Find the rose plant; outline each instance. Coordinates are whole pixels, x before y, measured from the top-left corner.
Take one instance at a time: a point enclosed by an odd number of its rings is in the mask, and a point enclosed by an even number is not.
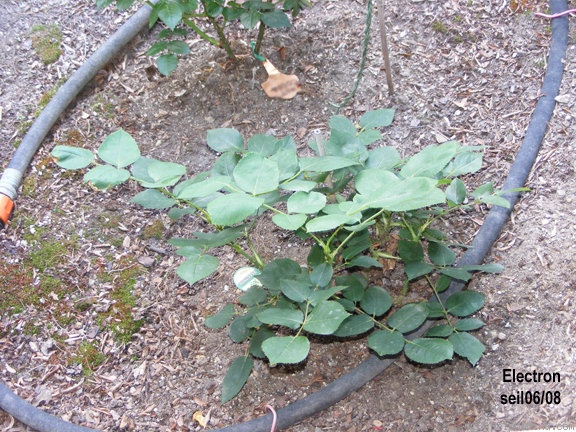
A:
[[[367,334],[367,346],[381,357],[401,354],[418,363],[434,364],[449,360],[456,354],[476,365],[485,350],[483,344],[469,332],[482,328],[483,322],[471,316],[484,306],[484,295],[469,289],[452,295],[443,303],[439,295],[453,279],[468,281],[474,272],[500,272],[502,267],[495,264],[455,267],[456,249],[437,227],[446,215],[472,211],[476,204],[509,206],[490,182],[470,190],[460,177],[479,171],[482,165],[482,148],[463,146],[455,141],[429,146],[405,160],[394,147],[380,145],[382,138],[381,129],[392,124],[394,110],[382,109],[364,113],[356,124],[342,116],[334,116],[329,120],[330,134],[328,140],[316,139],[309,143],[309,156],[299,156],[294,138],[256,134],[247,140],[235,129],[223,128],[207,131],[207,145],[218,155],[211,169],[185,180],[186,166],[141,156],[136,141],[122,129],[109,135],[97,149],[98,161],[89,149],[56,145],[51,156],[64,169],[82,169],[95,165],[84,174],[84,180],[99,189],[110,188],[132,179],[143,188],[131,201],[147,209],[167,211],[174,220],[190,214],[201,219],[213,228],[211,232],[195,232],[191,238],[174,238],[169,241],[184,259],[176,273],[191,285],[199,282],[218,270],[219,262],[211,251],[228,244],[260,272],[256,283],[239,296],[237,304],[225,304],[215,315],[207,317],[204,324],[210,328],[229,327],[228,334],[235,343],[247,343],[246,354],[234,360],[224,380],[222,398],[225,402],[238,394],[253,368],[253,358],[266,359],[271,365],[299,363],[308,358],[311,335],[345,338]],[[274,225],[312,243],[305,263],[282,257],[266,263],[250,239],[255,222],[268,216]],[[368,279],[366,270],[382,267],[382,260],[395,260],[403,265],[406,291],[411,281],[424,280],[430,289],[430,300],[398,305],[384,286]],[[404,336],[422,326],[427,319],[439,320],[421,339],[409,340]],[[392,252],[376,246],[396,237],[398,246]]]

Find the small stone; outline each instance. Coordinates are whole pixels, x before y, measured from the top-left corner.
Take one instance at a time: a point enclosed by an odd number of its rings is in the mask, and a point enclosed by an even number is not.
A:
[[[139,257],[138,258],[138,262],[145,267],[151,267],[155,262],[154,258],[153,258],[149,256],[141,256]]]
[[[40,346],[40,351],[43,355],[47,356],[48,355],[50,350],[53,346],[54,342],[52,339],[48,339],[47,341],[41,343]]]
[[[97,326],[90,326],[86,331],[86,336],[90,339],[94,339],[97,335],[99,332],[99,327]]]

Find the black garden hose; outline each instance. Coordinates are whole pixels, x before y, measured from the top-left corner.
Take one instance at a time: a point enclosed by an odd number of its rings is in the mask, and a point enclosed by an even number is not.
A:
[[[543,96],[539,98],[523,141],[503,187],[504,191],[523,187],[535,162],[553,112],[563,73],[563,58],[566,52],[568,33],[568,18],[564,16],[552,20],[552,41],[547,69],[541,91]],[[393,359],[381,359],[373,355],[353,370],[337,379],[319,391],[278,411],[278,425],[280,429],[289,427],[335,404],[364,385],[382,372],[393,363]],[[25,424],[41,432],[63,431],[68,432],[81,432],[93,430],[64,422],[36,408],[17,397],[5,386],[0,382],[0,407]],[[510,203],[510,209],[495,206],[491,209],[482,226],[472,242],[471,246],[458,262],[457,266],[481,264],[501,231],[519,197],[519,193],[506,193],[505,197]],[[268,432],[272,423],[272,414],[257,419],[221,429],[220,432]],[[19,157],[18,165],[24,172],[40,142],[34,146],[29,146],[31,154]],[[567,10],[566,0],[550,0],[551,13],[558,13]],[[441,296],[443,301],[450,295],[463,289],[466,284],[455,281]],[[420,336],[431,326],[429,322],[409,337],[415,338]],[[22,174],[13,188],[15,192]],[[56,427],[54,421],[60,422]],[[37,141],[43,141],[41,136]]]
[[[42,432],[95,432],[95,429],[79,426],[62,420],[39,409],[14,394],[14,393],[0,381],[0,407],[9,414],[24,424],[35,430]]]

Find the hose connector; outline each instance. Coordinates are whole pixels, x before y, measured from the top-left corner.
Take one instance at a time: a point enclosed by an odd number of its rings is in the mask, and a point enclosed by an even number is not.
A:
[[[13,211],[14,207],[14,203],[11,198],[6,195],[0,193],[0,230],[2,230],[6,225]]]
[[[20,183],[23,174],[18,170],[13,168],[7,168],[0,179],[0,230],[2,230],[6,225],[14,209],[14,203],[13,199],[17,196],[17,189]]]

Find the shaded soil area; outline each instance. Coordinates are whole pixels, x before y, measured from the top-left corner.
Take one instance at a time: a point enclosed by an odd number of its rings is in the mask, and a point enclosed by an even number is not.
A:
[[[294,137],[302,153],[317,135],[326,137],[332,102],[341,101],[352,89],[359,65],[366,18],[366,1],[316,1],[295,20],[290,31],[269,31],[262,50],[281,71],[299,75],[304,90],[291,101],[268,99],[260,87],[267,74],[249,54],[249,43],[257,34],[233,27],[230,34],[241,61],[232,65],[222,52],[189,35],[192,52],[168,79],[159,75],[145,53],[159,29],[138,36],[117,60],[104,69],[59,120],[35,157],[23,184],[12,221],[0,235],[0,379],[22,398],[46,411],[70,421],[104,431],[201,431],[200,413],[212,430],[266,414],[265,404],[280,408],[321,388],[370,356],[364,340],[330,343],[317,339],[304,366],[271,368],[260,362],[237,399],[221,405],[220,386],[230,362],[245,351],[222,331],[204,328],[204,318],[238,297],[231,274],[246,263],[226,247],[219,252],[221,266],[214,276],[191,287],[174,274],[180,260],[166,240],[208,229],[193,218],[172,221],[162,212],[143,210],[129,202],[139,190],[134,183],[105,192],[94,191],[82,181],[82,173],[62,172],[48,155],[55,144],[75,145],[95,150],[106,136],[121,127],[135,136],[145,155],[185,164],[190,175],[208,169],[217,157],[205,144],[208,129],[234,126],[247,138],[258,133]],[[338,404],[290,429],[294,431],[454,430],[517,430],[576,425],[576,275],[575,173],[576,167],[576,47],[572,30],[565,63],[565,75],[553,118],[524,195],[486,261],[505,265],[502,275],[477,275],[469,285],[487,296],[486,306],[477,314],[487,325],[477,334],[488,349],[476,368],[460,358],[438,367],[421,367],[400,358],[379,377]],[[550,23],[532,14],[547,9],[546,1],[509,2],[474,0],[384,2],[396,94],[388,96],[375,19],[364,75],[357,96],[339,112],[356,121],[366,110],[396,108],[393,125],[383,130],[382,145],[394,145],[402,156],[410,156],[425,146],[455,139],[466,145],[485,147],[484,167],[469,182],[477,185],[489,180],[501,185],[520,145],[540,90],[550,42]],[[3,170],[46,97],[134,12],[98,11],[91,1],[49,0],[42,2],[6,1],[0,19],[0,166]],[[301,261],[310,247],[263,220],[256,228],[255,242],[265,259],[283,256]],[[54,64],[44,65],[34,48],[31,30],[35,24],[56,24],[62,31],[61,56]],[[448,220],[456,242],[469,244],[488,209],[479,207],[476,212]],[[501,404],[501,396],[523,391],[548,391],[562,399],[556,404]],[[503,381],[503,370],[560,373],[559,383],[512,383]],[[0,428],[22,432],[26,427],[0,411]],[[393,290],[403,283],[399,278],[380,276],[384,286]]]

